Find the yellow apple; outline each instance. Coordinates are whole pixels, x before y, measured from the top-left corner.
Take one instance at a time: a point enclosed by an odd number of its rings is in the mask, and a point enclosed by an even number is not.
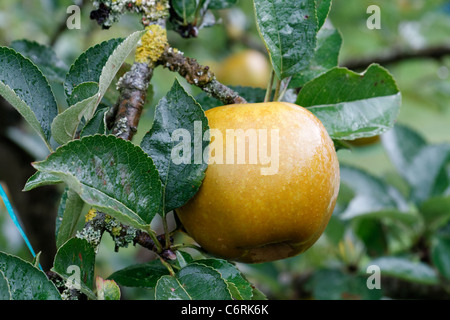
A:
[[[266,88],[270,79],[271,67],[269,62],[266,56],[258,51],[254,50],[245,50],[232,55],[225,59],[215,73],[218,80],[226,85],[255,87]]]
[[[315,243],[326,228],[336,202],[340,183],[339,165],[334,145],[322,123],[309,110],[293,104],[278,102],[231,105],[210,109],[206,113],[211,130],[210,159],[203,183],[199,191],[187,204],[175,211],[188,234],[202,247],[211,254],[227,259],[249,263],[265,262],[294,256],[303,252]]]

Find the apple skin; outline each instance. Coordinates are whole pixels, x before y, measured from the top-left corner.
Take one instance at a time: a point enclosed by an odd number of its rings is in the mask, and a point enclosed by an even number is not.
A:
[[[270,79],[271,67],[269,62],[265,55],[255,50],[245,50],[230,56],[223,61],[217,70],[216,75],[217,79],[226,85],[255,87],[262,88],[266,88]]]
[[[293,104],[280,102],[232,105],[210,109],[206,113],[210,128],[221,130],[224,138],[226,129],[267,129],[269,137],[271,129],[279,129],[279,165],[277,174],[261,175],[261,169],[269,165],[255,164],[228,164],[209,163],[200,191],[186,204],[175,211],[188,234],[209,253],[222,258],[247,263],[258,263],[287,258],[302,253],[314,244],[324,231],[335,207],[340,182],[339,165],[334,145],[323,125],[313,114],[304,108]],[[226,143],[224,143],[224,159],[226,154]]]

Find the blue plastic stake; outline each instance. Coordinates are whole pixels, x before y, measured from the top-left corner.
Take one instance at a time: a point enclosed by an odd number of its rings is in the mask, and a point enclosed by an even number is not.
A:
[[[1,197],[6,208],[13,222],[19,231],[34,259],[35,257],[36,259],[36,255],[28,239],[15,214],[11,204],[8,198],[6,193],[3,188],[1,184],[0,185],[0,197]],[[40,269],[43,270],[41,266],[39,265]]]

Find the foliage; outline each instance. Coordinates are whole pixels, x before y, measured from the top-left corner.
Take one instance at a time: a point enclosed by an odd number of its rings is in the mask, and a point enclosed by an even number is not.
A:
[[[300,257],[259,265],[243,265],[210,256],[178,233],[182,226],[169,231],[167,221],[170,212],[186,203],[200,188],[207,165],[193,153],[186,163],[174,165],[170,159],[176,143],[171,134],[177,129],[183,129],[202,140],[192,140],[189,147],[205,149],[210,141],[203,137],[208,128],[204,111],[223,103],[177,80],[165,85],[169,87],[155,105],[150,124],[140,129],[142,141],[125,141],[110,134],[107,123],[107,111],[115,104],[110,99],[111,85],[139,42],[144,31],[134,31],[125,36],[96,43],[74,57],[71,66],[59,58],[52,47],[28,40],[16,40],[8,47],[0,47],[0,94],[19,112],[48,148],[48,157],[32,163],[36,171],[24,187],[25,192],[45,185],[62,184],[65,188],[60,203],[55,241],[58,249],[52,270],[58,280],[47,277],[38,267],[15,256],[0,252],[0,299],[69,299],[81,294],[90,299],[119,299],[126,288],[145,288],[148,299],[198,299],[243,300],[269,298],[292,298],[291,291],[299,298],[333,299],[397,297],[390,284],[393,279],[447,292],[450,278],[450,197],[450,145],[431,143],[412,128],[397,123],[402,97],[399,87],[388,69],[373,63],[364,71],[358,72],[339,66],[339,56],[344,38],[336,28],[326,23],[331,7],[331,0],[253,0],[255,25],[271,59],[275,88],[232,87],[249,102],[262,102],[268,95],[274,99],[294,102],[307,108],[322,121],[338,149],[347,147],[347,142],[358,138],[382,135],[383,147],[396,170],[395,175],[387,178],[341,163],[341,189],[336,209],[324,235],[314,247]],[[148,233],[159,257],[149,262],[129,265],[104,277],[94,277],[99,243],[102,236],[95,227],[101,212],[117,248],[126,246],[141,232]],[[172,1],[168,26],[184,37],[191,37],[216,22],[219,13],[236,5],[234,0],[188,1]],[[367,266],[377,265],[382,271],[384,281],[381,290],[370,290],[367,285]],[[81,283],[75,295],[69,283],[74,265],[81,270]],[[153,229],[159,218],[163,221],[163,238]],[[92,216],[87,215],[84,226],[79,226],[86,206]],[[277,281],[283,275],[287,275],[288,281]]]

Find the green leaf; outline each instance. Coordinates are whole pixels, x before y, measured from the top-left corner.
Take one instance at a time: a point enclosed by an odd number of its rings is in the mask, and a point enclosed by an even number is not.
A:
[[[426,201],[429,197],[443,195],[450,186],[450,177],[447,172],[446,168],[450,162],[450,144],[446,143],[429,145],[421,135],[412,129],[405,126],[397,124],[394,128],[386,133],[382,138],[383,145],[391,161],[402,176],[409,184],[412,188],[411,198],[419,203]]]
[[[141,147],[154,161],[162,182],[164,214],[183,205],[196,194],[204,178],[207,165],[202,153],[209,146],[209,134],[205,134],[209,128],[207,119],[201,107],[183,88],[176,80],[173,87],[163,99],[158,103],[152,128],[144,137],[141,143]]]
[[[432,234],[437,230],[447,224],[450,220],[450,196],[443,196],[439,197],[434,197],[430,198],[425,201],[420,205],[419,210],[422,215],[424,219],[424,223],[426,227],[428,232]]]
[[[352,189],[355,195],[343,211],[339,215],[340,218],[346,220],[353,219],[357,217],[375,217],[373,218],[389,217],[402,222],[409,223],[417,221],[417,216],[409,211],[409,206],[398,190],[387,184],[381,180],[360,169],[344,165],[341,165],[340,171],[341,179],[341,183]]]
[[[426,264],[421,262],[413,261],[407,258],[397,257],[392,256],[388,257],[381,257],[371,261],[368,265],[375,265],[379,267],[381,271],[381,276],[390,276],[412,282],[427,284],[438,284],[439,280],[437,274],[433,268]]]
[[[319,30],[314,0],[254,0],[254,4],[258,29],[263,40],[268,50],[275,73],[280,80],[293,75],[297,74],[307,67],[314,53],[316,45],[316,35]]]
[[[195,262],[201,264],[211,267],[220,273],[222,277],[226,282],[229,287],[233,287],[229,290],[233,293],[233,298],[240,300],[250,300],[253,295],[253,291],[250,283],[246,280],[244,278],[239,270],[234,265],[229,262],[225,260],[219,259],[202,259]]]
[[[186,21],[192,16],[193,16],[196,11],[198,3],[198,0],[172,0],[171,3],[172,8],[173,8],[178,15]]]
[[[98,106],[102,100],[116,74],[132,50],[134,50],[144,31],[137,31],[129,36],[125,39],[112,39],[90,48],[79,57],[72,66],[66,78],[65,87],[68,103],[70,107],[57,117],[52,124],[52,131],[55,139],[58,143],[63,144],[67,143],[75,138],[76,131],[83,118],[88,121],[93,117]]]
[[[95,135],[73,141],[59,148],[44,161],[32,163],[34,167],[42,172],[58,177],[67,184],[69,188],[78,194],[84,202],[114,217],[122,223],[141,229],[147,229],[160,206],[161,194],[161,181],[151,158],[131,142],[112,136]]]
[[[266,295],[261,291],[258,288],[254,287],[252,289],[252,300],[268,300]]]
[[[291,79],[290,86],[292,88],[297,88],[301,87],[310,81],[338,65],[339,55],[342,43],[342,37],[339,31],[335,29],[322,28],[317,35],[317,46],[315,50],[314,55],[308,67]]]
[[[194,261],[194,260],[191,255],[186,252],[185,252],[178,250],[175,252],[176,256],[176,264],[179,268],[183,268],[189,264],[190,263]]]
[[[121,294],[119,286],[112,280],[105,280],[100,277],[96,277],[96,282],[97,294],[98,300],[120,300]]]
[[[69,69],[67,65],[60,59],[59,59],[54,51],[51,47],[33,41],[22,39],[24,40],[16,40],[11,43],[11,48],[12,48],[30,60],[39,67],[39,68],[48,80],[56,82],[63,83],[66,75]]]
[[[133,265],[117,271],[108,277],[108,279],[113,280],[122,286],[131,287],[153,288],[156,286],[157,282],[162,276],[169,275],[168,269],[158,260],[154,260],[143,264]]]
[[[370,290],[367,286],[367,277],[360,275],[350,275],[339,270],[329,269],[324,269],[316,272],[308,281],[305,286],[307,290],[312,290],[313,298],[317,300],[343,300],[348,299],[371,300],[376,300],[381,299],[382,295],[381,290]]]
[[[23,190],[24,191],[29,191],[41,186],[58,184],[63,182],[60,178],[56,176],[49,173],[45,173],[37,171],[34,175],[29,178]]]
[[[392,128],[398,116],[401,103],[401,96],[394,80],[387,70],[373,63],[363,74],[355,73],[345,68],[335,68],[307,83],[300,92],[296,104],[307,108],[320,119],[333,139],[353,140],[358,138],[369,137],[381,134]]]
[[[64,85],[65,91],[68,98],[72,95],[74,88],[85,82],[94,82],[99,83],[103,69],[110,57],[124,40],[123,38],[116,38],[101,43],[89,48],[77,58],[66,77]]]
[[[83,137],[91,135],[100,134],[108,134],[108,131],[105,118],[105,114],[108,112],[109,108],[107,107],[100,107],[96,112],[94,116],[87,122],[83,128],[80,133],[80,137]]]
[[[316,4],[318,23],[318,28],[320,29],[323,25],[325,22],[331,8],[332,0],[316,0]]]
[[[381,221],[379,220],[363,218],[358,220],[353,229],[356,236],[364,242],[365,248],[367,252],[370,256],[378,256],[383,254],[387,252],[388,248],[388,241],[387,236],[385,233],[385,227]]]
[[[447,279],[450,279],[450,232],[448,232],[448,226],[446,230],[442,231],[437,233],[432,242],[431,251],[431,257],[433,264],[438,270],[442,276],[443,276]]]
[[[12,300],[12,298],[9,284],[7,279],[2,271],[0,271],[0,301],[3,300]]]
[[[175,277],[169,276],[163,276],[158,281],[155,290],[155,298],[158,300],[231,300],[231,296],[226,283],[219,272],[214,269],[198,263],[192,263],[183,268],[177,273]]]
[[[61,217],[61,220],[57,224],[56,241],[56,245],[58,249],[61,246],[73,236],[75,232],[77,224],[81,215],[84,206],[84,202],[79,196],[79,195],[67,187],[61,198],[61,202],[58,209],[58,217]]]
[[[73,108],[76,104],[94,96],[98,93],[99,88],[99,84],[96,82],[84,82],[74,88],[70,97],[68,97],[68,104],[70,107],[64,111],[67,111]]]
[[[419,154],[414,159],[410,167],[411,173],[415,171],[415,174],[409,181],[413,189],[413,199],[420,203],[433,196],[440,196],[445,194],[448,192],[450,185],[450,176],[447,169],[450,164],[450,143],[443,143],[445,144],[430,145],[423,148]]]
[[[167,276],[163,276],[158,280],[155,291],[155,299],[158,300],[193,300],[193,299],[186,290],[181,282],[175,277],[170,276],[166,275]]]
[[[55,257],[52,270],[62,277],[66,283],[69,283],[92,299],[96,298],[92,291],[94,283],[95,253],[94,249],[86,240],[77,238],[72,238],[62,245],[58,250]]]
[[[61,297],[56,287],[47,277],[44,272],[35,267],[30,263],[23,260],[17,257],[0,252],[0,271],[9,284],[10,291],[12,300],[61,300]]]
[[[416,173],[411,171],[410,167],[414,159],[425,146],[427,146],[427,143],[424,137],[414,130],[404,125],[397,124],[382,136],[382,144],[393,165],[406,181],[411,181]]]
[[[237,4],[237,0],[210,0],[210,1],[208,5],[208,9],[216,10],[225,9],[232,7]]]
[[[81,101],[70,107],[56,117],[52,124],[52,133],[55,141],[62,145],[74,139],[76,135],[79,124],[85,116],[90,117],[98,102],[99,98],[98,93],[88,98]],[[84,91],[85,89],[89,90],[93,89],[98,90],[98,84],[90,82],[88,83],[84,83],[78,86],[74,91],[74,93],[69,100],[74,96],[77,89],[83,87],[84,89],[79,89]],[[84,88],[89,87],[90,89]]]
[[[39,69],[28,59],[11,49],[4,47],[0,47],[0,95],[8,101],[18,111],[45,142],[50,150],[51,127],[51,123],[58,113],[58,110],[54,95],[47,80]]]

